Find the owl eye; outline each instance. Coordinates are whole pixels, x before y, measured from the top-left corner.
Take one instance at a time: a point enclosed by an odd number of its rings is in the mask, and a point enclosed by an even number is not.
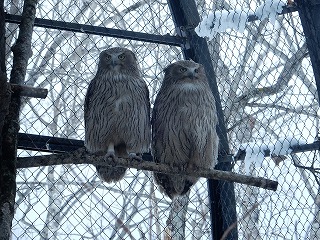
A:
[[[187,69],[182,67],[182,68],[179,69],[180,72],[186,72],[187,70]]]
[[[199,73],[199,69],[198,68],[194,70],[195,73]]]
[[[111,56],[110,55],[106,55],[106,60],[110,60],[111,58]]]
[[[125,55],[123,54],[122,54],[118,56],[118,59],[122,60],[125,59]]]

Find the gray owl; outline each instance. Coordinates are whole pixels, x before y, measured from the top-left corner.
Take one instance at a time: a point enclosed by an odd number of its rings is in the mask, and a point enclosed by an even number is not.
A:
[[[126,157],[135,157],[137,153],[147,152],[150,147],[151,137],[150,114],[149,92],[146,84],[140,75],[136,57],[133,52],[125,48],[115,47],[106,50],[100,53],[97,73],[90,83],[86,94],[84,108],[85,132],[85,146],[90,153],[105,154],[105,158]],[[115,182],[122,179],[127,169],[123,167],[114,167],[96,166],[97,172],[100,178],[107,182]]]
[[[215,100],[208,83],[203,66],[192,61],[179,61],[170,65],[164,70],[165,76],[158,94],[155,100],[151,123],[152,123],[152,140],[153,154],[155,162],[167,164],[173,168],[183,172],[187,170],[192,171],[197,171],[197,169],[209,169],[215,166],[217,157],[219,140],[216,131],[217,120]],[[160,190],[172,199],[176,196],[186,194],[199,178],[189,176],[171,175],[155,172],[154,176],[156,183],[160,186]]]

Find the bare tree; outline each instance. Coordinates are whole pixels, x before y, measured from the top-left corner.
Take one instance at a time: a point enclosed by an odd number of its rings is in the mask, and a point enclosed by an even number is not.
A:
[[[4,53],[5,48],[3,38],[5,36],[3,26],[2,24],[1,57],[1,69],[0,73],[1,83],[4,91],[1,95],[1,100],[4,100],[0,107],[4,114],[1,118],[1,148],[0,146],[1,154],[0,153],[1,160],[1,175],[0,210],[0,239],[9,239],[11,235],[11,228],[14,211],[14,207],[16,187],[15,179],[16,175],[16,166],[15,166],[17,154],[17,137],[19,129],[20,95],[16,93],[11,95],[11,96],[7,94],[8,88],[6,80],[5,58]],[[24,3],[19,35],[15,45],[12,49],[14,55],[10,79],[10,83],[15,84],[22,84],[26,75],[27,63],[30,56],[31,48],[31,38],[33,30],[33,24],[35,16],[35,10],[37,1],[29,0]],[[3,7],[3,1],[1,1],[1,9],[0,9],[2,18],[1,24],[5,23],[3,18],[4,14]],[[8,99],[10,97],[10,105]]]
[[[12,198],[10,198],[10,189],[4,189],[4,187],[9,187],[10,185],[3,183],[9,178],[5,175],[5,171],[8,170],[8,162],[3,158],[7,157],[2,153],[3,147],[3,127],[5,124],[5,120],[8,113],[10,101],[10,88],[7,82],[5,60],[4,52],[5,46],[5,39],[4,8],[3,1],[0,1],[0,210],[1,208],[0,215],[0,232],[0,239],[9,239],[11,227],[11,222],[9,216],[13,217],[13,210],[9,208],[13,206]]]

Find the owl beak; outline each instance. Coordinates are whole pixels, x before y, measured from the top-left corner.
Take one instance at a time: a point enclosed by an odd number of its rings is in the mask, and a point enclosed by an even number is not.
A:
[[[196,77],[196,74],[194,70],[189,70],[188,75],[187,74],[188,78],[193,79]]]
[[[116,67],[119,63],[118,58],[116,57],[112,57],[111,62],[112,67]]]

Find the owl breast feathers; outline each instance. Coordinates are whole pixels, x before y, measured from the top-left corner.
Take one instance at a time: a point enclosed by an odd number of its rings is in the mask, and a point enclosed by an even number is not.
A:
[[[84,108],[85,132],[85,146],[89,152],[94,153],[106,154],[106,158],[134,156],[137,153],[147,152],[149,150],[151,138],[149,93],[145,81],[141,78],[136,57],[133,52],[125,48],[115,47],[106,50],[100,53],[97,73],[90,83],[86,94]],[[127,168],[119,167],[114,167],[96,166],[99,177],[106,182],[112,182],[120,180],[125,174]]]
[[[217,120],[215,100],[208,83],[203,66],[192,61],[179,61],[170,65],[164,70],[165,74],[163,82],[155,101],[152,116],[152,149],[155,162],[168,164],[173,168],[182,172],[189,171],[197,171],[197,169],[206,169],[213,168],[216,163],[219,140],[216,131]],[[160,190],[171,198],[187,193],[193,185],[197,182],[198,178],[189,176],[175,175],[171,175],[155,172],[154,176],[156,183],[160,186]]]

